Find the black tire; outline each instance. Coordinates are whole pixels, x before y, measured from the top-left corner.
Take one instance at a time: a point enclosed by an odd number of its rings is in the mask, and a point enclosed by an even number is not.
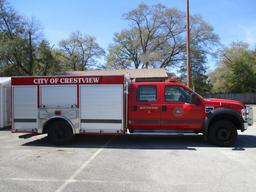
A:
[[[51,143],[55,144],[56,145],[60,145],[67,144],[71,142],[73,137],[73,133],[72,128],[69,123],[63,120],[57,120],[53,122],[52,122],[49,127],[48,132],[48,137]]]
[[[129,129],[129,133],[134,133],[134,129]]]
[[[237,139],[237,128],[232,122],[225,120],[220,120],[218,121],[213,123],[209,129],[209,141],[214,144],[218,146],[226,147],[233,146],[235,143]]]

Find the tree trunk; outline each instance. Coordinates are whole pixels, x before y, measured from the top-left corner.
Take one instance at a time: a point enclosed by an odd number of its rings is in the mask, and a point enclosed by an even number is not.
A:
[[[28,32],[29,36],[29,72],[30,74],[28,75],[33,75],[33,63],[34,65],[33,56],[33,49],[32,45],[31,32],[30,31]]]

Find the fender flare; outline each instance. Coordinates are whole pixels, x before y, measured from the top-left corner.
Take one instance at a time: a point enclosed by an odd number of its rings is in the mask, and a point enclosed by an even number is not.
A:
[[[236,119],[236,124],[238,127],[238,129],[244,130],[244,121],[241,115],[236,111],[232,109],[226,108],[217,108],[208,113],[207,114],[204,120],[204,137],[206,141],[208,138],[208,132],[211,124],[216,118],[221,119],[221,116],[229,116],[231,118]],[[225,117],[222,118],[225,119]]]

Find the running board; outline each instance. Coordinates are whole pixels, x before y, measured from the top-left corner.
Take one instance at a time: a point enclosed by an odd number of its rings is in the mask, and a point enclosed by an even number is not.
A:
[[[183,130],[143,130],[145,129],[141,130],[135,129],[133,133],[138,134],[136,133],[141,134],[197,134],[196,132],[188,130],[189,131]]]

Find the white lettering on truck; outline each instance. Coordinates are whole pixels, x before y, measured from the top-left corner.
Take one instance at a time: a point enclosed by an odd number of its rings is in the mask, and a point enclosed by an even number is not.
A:
[[[33,83],[37,85],[38,84],[47,84],[48,83],[48,79],[45,79],[41,78],[39,79],[34,79]]]
[[[48,78],[50,79],[44,78],[37,78],[33,80],[33,82],[35,85],[39,85],[54,84],[78,84],[98,84],[100,79],[99,77],[80,77],[76,78]]]

